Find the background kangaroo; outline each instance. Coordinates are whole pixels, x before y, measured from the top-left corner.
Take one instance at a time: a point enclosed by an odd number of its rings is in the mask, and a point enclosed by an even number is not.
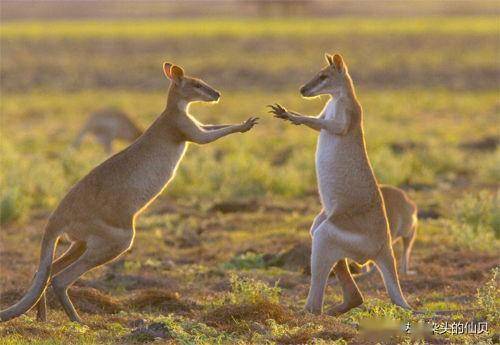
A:
[[[21,315],[33,307],[43,294],[50,278],[55,293],[71,321],[82,322],[68,296],[67,290],[78,278],[88,271],[117,258],[131,247],[135,231],[134,225],[136,216],[143,210],[158,196],[175,174],[176,169],[185,152],[187,142],[206,144],[233,133],[249,131],[257,122],[257,118],[251,118],[239,125],[202,125],[188,114],[188,104],[195,101],[211,102],[220,99],[220,93],[199,79],[184,76],[183,68],[164,62],[164,73],[172,81],[168,92],[166,109],[138,140],[124,150],[110,158],[95,168],[72,188],[49,218],[42,241],[40,263],[31,287],[22,299],[11,307],[0,312],[0,320],[5,321]],[[53,262],[54,251],[59,238],[64,232],[73,243],[63,255]],[[45,299],[41,299],[42,305],[39,309],[39,318],[45,319]]]
[[[311,117],[288,111],[278,104],[271,107],[275,117],[288,121],[296,125],[305,125],[320,132],[317,145],[316,158],[316,167],[319,192],[323,208],[315,219],[311,228],[312,242],[311,271],[311,284],[306,305],[307,310],[318,314],[322,312],[324,294],[328,277],[332,267],[342,287],[344,302],[332,308],[333,315],[343,313],[363,303],[363,298],[349,271],[346,258],[362,263],[373,260],[381,271],[385,285],[392,301],[403,308],[411,309],[402,294],[396,269],[387,218],[381,193],[368,158],[364,136],[362,107],[356,97],[353,83],[343,59],[338,53],[333,56],[326,54],[327,66],[321,69],[313,79],[300,88],[300,93],[305,97],[313,97],[324,94],[332,97],[318,117]]]
[[[115,140],[123,140],[130,143],[137,139],[143,132],[131,119],[126,112],[116,108],[111,107],[109,108],[103,108],[92,113],[84,125],[73,143],[73,147],[78,148],[80,147],[82,141],[86,134],[93,134],[108,154],[112,152],[112,145]]]
[[[418,222],[417,213],[417,207],[415,204],[403,190],[393,186],[384,185],[380,185],[380,189],[383,197],[393,245],[401,239],[403,249],[401,254],[400,267],[399,273],[404,275],[415,274],[409,268],[409,263],[412,249],[417,233]],[[352,273],[359,273],[356,277],[373,272],[374,266],[370,263],[362,266],[351,262],[349,266]]]

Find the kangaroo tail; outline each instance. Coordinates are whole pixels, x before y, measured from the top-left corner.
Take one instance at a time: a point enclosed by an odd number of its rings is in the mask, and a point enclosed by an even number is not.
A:
[[[44,292],[50,276],[53,258],[56,245],[59,235],[48,230],[44,235],[42,243],[40,262],[38,270],[35,275],[32,285],[28,291],[19,302],[9,308],[0,311],[0,321],[2,322],[10,320],[23,314],[34,306]]]

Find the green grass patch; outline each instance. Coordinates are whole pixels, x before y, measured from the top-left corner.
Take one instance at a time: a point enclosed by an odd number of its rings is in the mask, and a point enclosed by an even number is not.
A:
[[[168,36],[178,38],[190,36],[235,36],[239,37],[272,36],[294,36],[337,35],[353,33],[360,34],[394,34],[405,35],[433,33],[460,34],[474,34],[495,33],[498,28],[496,19],[492,17],[459,17],[437,18],[433,17],[404,19],[384,18],[336,18],[335,20],[310,18],[270,19],[239,18],[235,19],[171,19],[163,21],[153,20],[142,21],[138,20],[102,21],[82,20],[78,21],[10,22],[1,25],[1,31],[2,39],[35,39],[57,38],[61,39],[116,38],[132,38],[151,39]]]
[[[456,243],[460,246],[475,250],[497,252],[500,248],[500,211],[497,195],[488,191],[482,191],[478,193],[464,195],[461,199],[456,200],[452,207],[453,216],[451,220],[447,221],[447,228]]]
[[[223,264],[223,269],[230,270],[230,269],[235,270],[244,270],[264,268],[267,266],[263,258],[263,254],[250,252],[246,252],[248,253],[241,254],[234,257],[228,262]]]

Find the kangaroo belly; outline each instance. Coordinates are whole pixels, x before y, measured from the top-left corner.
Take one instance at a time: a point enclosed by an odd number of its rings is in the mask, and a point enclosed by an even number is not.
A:
[[[107,223],[119,226],[129,226],[134,215],[146,207],[155,197],[159,195],[174,175],[177,167],[185,151],[185,143],[181,143],[173,145],[167,145],[161,151],[156,148],[132,148],[114,156],[96,168],[77,184],[72,189],[62,201],[56,210],[57,217],[72,219],[77,218],[84,223],[91,219],[98,218]]]
[[[354,210],[359,207],[363,207],[365,202],[370,202],[377,191],[376,183],[363,146],[355,137],[337,137],[326,132],[322,131],[319,136],[316,155],[316,167],[318,186],[322,204],[329,215],[335,212],[342,212],[345,210]]]
[[[136,212],[142,209],[159,195],[173,177],[185,151],[185,144],[179,144],[178,146],[170,148],[161,158],[157,157],[151,157],[151,160],[146,160],[141,168],[136,171],[131,178],[130,184],[131,190],[135,192],[131,196],[134,200],[133,204]]]

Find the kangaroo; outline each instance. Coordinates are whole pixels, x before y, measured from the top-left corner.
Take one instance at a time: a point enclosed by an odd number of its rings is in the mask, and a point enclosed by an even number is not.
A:
[[[110,154],[112,150],[112,145],[113,141],[118,139],[126,141],[130,143],[137,139],[143,132],[130,118],[124,111],[114,108],[104,108],[92,113],[79,133],[72,145],[75,148],[79,148],[85,135],[89,133],[93,135],[103,147],[108,154]]]
[[[405,275],[411,275],[416,273],[409,269],[409,264],[412,248],[416,237],[418,224],[417,212],[417,208],[415,204],[404,191],[396,187],[385,185],[380,185],[380,187],[386,210],[393,245],[401,239],[403,246],[403,250],[401,254],[400,274]],[[351,272],[360,272],[356,276],[358,277],[366,275],[372,272],[374,267],[371,263],[362,266],[352,263],[349,265]]]
[[[333,307],[330,314],[338,315],[362,304],[363,297],[352,277],[346,262],[346,257],[362,264],[370,260],[375,262],[381,273],[390,298],[397,305],[411,310],[402,293],[396,269],[389,228],[382,196],[367,155],[363,129],[363,111],[355,93],[354,86],[343,58],[338,53],[333,56],[326,54],[327,66],[322,69],[307,83],[299,90],[303,97],[314,97],[325,94],[332,96],[318,117],[307,116],[287,110],[279,104],[270,106],[275,117],[290,122],[295,125],[304,125],[320,132],[317,144],[316,159],[316,170],[320,197],[323,209],[316,217],[311,228],[312,244],[311,267],[311,283],[305,309],[318,315],[322,313],[325,288],[332,265],[343,291],[343,302]]]
[[[189,103],[197,101],[212,102],[220,99],[220,93],[201,80],[186,76],[182,68],[165,62],[163,68],[165,74],[171,81],[165,110],[144,133],[139,139],[95,168],[74,186],[62,200],[50,217],[46,226],[41,247],[40,264],[30,289],[18,303],[0,312],[0,321],[6,321],[25,313],[40,300],[39,319],[46,319],[44,291],[50,282],[57,297],[71,321],[82,322],[67,294],[68,288],[81,276],[88,271],[117,258],[132,246],[135,232],[135,219],[165,188],[174,176],[178,165],[186,150],[187,142],[206,144],[233,133],[246,132],[256,125],[258,118],[253,117],[240,124],[232,125],[203,125],[193,118],[188,111]],[[64,232],[72,242],[70,249],[53,262],[54,251],[59,238]]]

